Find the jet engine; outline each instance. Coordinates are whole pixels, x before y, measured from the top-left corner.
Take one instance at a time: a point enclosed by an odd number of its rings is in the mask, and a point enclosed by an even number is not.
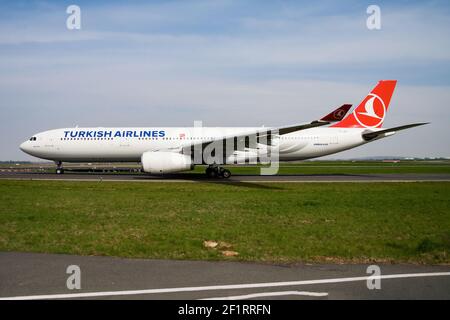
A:
[[[191,159],[190,155],[186,155],[179,153],[173,152],[155,151],[149,151],[143,153],[141,157],[141,162],[143,171],[148,173],[155,174],[160,174],[177,172],[182,171],[191,170],[195,167]]]

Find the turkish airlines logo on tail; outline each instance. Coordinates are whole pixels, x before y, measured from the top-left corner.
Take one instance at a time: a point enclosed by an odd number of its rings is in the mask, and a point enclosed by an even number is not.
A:
[[[343,118],[346,112],[346,111],[342,109],[340,109],[336,110],[333,114],[333,116],[335,120],[339,120]]]
[[[353,114],[358,123],[362,126],[368,128],[374,128],[380,126],[383,122],[386,115],[386,108],[383,100],[376,94],[370,93],[357,109],[353,110]]]

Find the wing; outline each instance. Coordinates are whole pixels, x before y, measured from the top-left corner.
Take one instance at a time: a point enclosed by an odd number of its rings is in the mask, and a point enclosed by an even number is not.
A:
[[[234,151],[242,149],[253,149],[262,144],[268,146],[272,145],[273,139],[276,137],[290,133],[327,125],[331,123],[330,121],[316,120],[309,123],[301,124],[294,124],[286,126],[276,127],[263,127],[237,133],[219,138],[206,140],[199,142],[188,143],[188,144],[182,147],[183,153],[190,152],[195,148],[203,150],[209,145],[214,144],[217,146],[224,145],[222,146],[232,145]]]
[[[195,148],[203,150],[209,145],[213,144],[220,145],[234,145],[234,150],[237,150],[238,146],[248,149],[255,148],[259,145],[264,144],[268,146],[272,145],[273,138],[277,136],[327,125],[333,122],[342,120],[352,106],[351,104],[344,104],[319,120],[315,120],[309,123],[288,125],[279,127],[262,127],[258,129],[254,129],[237,133],[232,135],[225,136],[220,138],[205,140],[197,142],[187,142],[184,146],[171,148],[157,149],[151,151],[159,151],[163,150],[186,153],[192,153]]]

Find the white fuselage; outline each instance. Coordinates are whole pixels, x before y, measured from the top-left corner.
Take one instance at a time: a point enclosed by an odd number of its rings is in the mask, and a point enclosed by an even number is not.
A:
[[[140,162],[143,152],[171,149],[175,150],[184,146],[203,141],[208,141],[236,134],[251,133],[262,128],[248,127],[244,128],[228,127],[178,128],[174,127],[168,128],[70,128],[50,130],[36,134],[33,138],[21,144],[20,148],[25,152],[36,157],[55,161],[74,162]],[[278,143],[280,161],[286,161],[301,160],[319,157],[350,149],[366,143],[361,134],[366,129],[354,128],[313,128],[279,136]]]

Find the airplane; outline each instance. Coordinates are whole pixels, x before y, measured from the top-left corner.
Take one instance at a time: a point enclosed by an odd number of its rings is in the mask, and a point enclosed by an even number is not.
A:
[[[208,165],[205,171],[208,177],[230,178],[231,172],[223,167],[224,164],[240,164],[262,162],[261,160],[289,161],[304,160],[332,154],[357,147],[392,135],[401,130],[423,125],[429,123],[414,123],[386,129],[382,127],[397,80],[381,80],[351,113],[346,115],[352,105],[345,104],[324,117],[311,122],[278,127],[164,127],[114,128],[110,127],[84,128],[61,128],[37,133],[19,146],[22,151],[36,157],[54,161],[56,165],[56,174],[64,173],[63,162],[140,162],[143,172],[151,174],[162,174],[192,170],[195,165],[204,164]]]

